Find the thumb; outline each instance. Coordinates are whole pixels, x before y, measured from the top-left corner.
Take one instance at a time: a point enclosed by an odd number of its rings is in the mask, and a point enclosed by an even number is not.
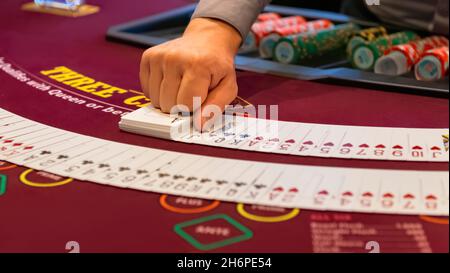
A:
[[[209,92],[207,97],[202,106],[194,115],[196,120],[201,122],[194,122],[196,129],[202,131],[208,130],[214,123],[217,118],[220,118],[226,106],[230,104],[236,97],[238,93],[238,88],[236,80],[236,75],[233,69],[233,72],[229,73],[222,79],[218,85]],[[212,111],[212,109],[217,109],[217,111]]]

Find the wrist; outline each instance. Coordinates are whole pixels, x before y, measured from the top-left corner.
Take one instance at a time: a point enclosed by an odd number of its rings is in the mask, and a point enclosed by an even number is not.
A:
[[[195,18],[190,22],[183,35],[183,37],[195,36],[197,37],[200,35],[206,42],[211,43],[215,43],[219,44],[229,51],[231,54],[235,55],[237,52],[242,42],[242,38],[240,34],[234,27],[227,23],[223,21],[215,19],[207,18]]]

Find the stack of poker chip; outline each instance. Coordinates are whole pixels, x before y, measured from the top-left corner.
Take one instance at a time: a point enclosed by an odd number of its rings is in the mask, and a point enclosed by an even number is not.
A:
[[[318,56],[344,48],[351,36],[357,31],[359,31],[359,27],[352,23],[348,23],[335,26],[334,28],[323,30],[312,33],[304,33],[281,38],[275,47],[273,56],[276,61],[286,64],[297,64],[304,60]]]
[[[275,13],[263,13],[257,16],[257,22],[264,22],[276,20],[281,19],[281,16],[279,14]]]
[[[442,36],[432,36],[427,38],[416,41],[411,42],[407,44],[399,45],[393,47],[386,53],[387,54],[376,61],[375,68],[375,73],[394,76],[401,75],[408,73],[417,63],[425,52],[437,48],[450,45],[447,38]]]
[[[382,26],[379,26],[375,27],[364,29],[354,34],[349,41],[347,47],[347,54],[349,57],[350,60],[352,55],[352,54],[355,48],[360,45],[366,43],[371,42],[381,37],[386,36],[388,35],[387,30]]]
[[[364,43],[357,46],[353,50],[351,59],[353,67],[363,70],[372,70],[377,60],[385,54],[388,50],[394,46],[407,43],[411,41],[418,40],[420,37],[416,33],[409,31],[395,33],[387,36],[380,37],[373,41]]]
[[[276,29],[284,27],[293,26],[306,23],[306,19],[301,16],[289,16],[291,17],[286,17],[279,19],[260,22],[255,23],[252,27],[250,32],[246,38],[241,48],[241,52],[249,52],[258,50],[259,44],[261,39]]]
[[[303,33],[311,33],[330,28],[334,27],[334,24],[330,20],[320,19],[322,20],[311,21],[306,23],[293,26],[282,27],[274,29],[274,30],[261,39],[259,46],[260,57],[265,58],[272,58],[275,45],[282,38],[291,35]]]
[[[434,81],[439,80],[443,78],[447,75],[449,67],[449,50],[448,46],[438,48],[429,50],[425,53],[415,67],[415,75],[416,79],[424,81]]]

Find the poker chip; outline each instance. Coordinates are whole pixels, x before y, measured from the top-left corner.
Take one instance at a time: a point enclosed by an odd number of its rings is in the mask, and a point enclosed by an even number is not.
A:
[[[433,81],[441,79],[445,77],[448,72],[449,64],[449,49],[447,45],[446,47],[442,47],[435,49],[430,50],[425,53],[422,58],[418,63],[415,68],[415,75],[416,79],[424,81]]]
[[[392,47],[385,56],[381,57],[375,64],[375,73],[380,74],[396,76],[397,75],[401,75],[409,72],[420,59],[421,56],[428,50],[444,46],[448,46],[449,43],[447,38],[440,36],[432,36],[418,41],[414,41],[407,44],[400,45]]]
[[[367,42],[363,44],[356,46],[352,54],[351,62],[354,67],[363,70],[372,70],[377,60],[383,56],[389,49],[396,45],[407,43],[414,40],[416,40],[420,37],[415,33],[410,31],[405,31],[392,34],[388,36],[378,38],[371,42]]]
[[[274,59],[280,63],[291,64],[295,64],[305,59],[320,56],[331,51],[340,49],[346,45],[350,36],[355,32],[359,30],[358,26],[352,23],[348,23],[335,26],[334,28],[323,30],[313,33],[304,33],[281,38],[275,47],[274,54]]]
[[[261,39],[269,34],[276,29],[286,27],[293,26],[306,23],[306,19],[301,16],[291,16],[289,17],[284,17],[280,19],[276,20],[271,20],[262,22],[258,22],[253,25],[250,32],[244,41],[241,50],[245,52],[250,51],[254,51],[258,49]]]
[[[277,20],[281,18],[281,15],[280,15],[276,13],[271,12],[269,13],[260,13],[262,14],[258,15],[257,20],[259,22],[265,22],[270,21]]]
[[[367,42],[371,42],[375,40],[380,37],[387,36],[387,31],[383,26],[380,26],[376,27],[364,29],[358,32],[353,35],[348,43],[347,48],[347,55],[351,58],[353,52],[356,47]]]
[[[277,28],[273,31],[261,39],[260,43],[259,48],[260,57],[265,58],[272,58],[274,49],[278,41],[283,37],[296,34],[305,33],[311,33],[326,29],[329,29],[335,26],[330,20],[321,19],[321,20],[312,21],[307,23],[279,28]]]

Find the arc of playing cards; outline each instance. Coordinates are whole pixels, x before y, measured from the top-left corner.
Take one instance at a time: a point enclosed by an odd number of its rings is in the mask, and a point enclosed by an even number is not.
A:
[[[234,117],[224,122],[225,126],[214,131],[201,133],[193,129],[190,117],[172,117],[150,106],[138,110],[123,117],[118,126],[125,131],[183,142],[249,151],[306,156],[374,160],[411,161],[449,162],[448,141],[449,129],[421,129],[344,126],[304,123],[277,121],[240,117]]]
[[[449,215],[449,171],[406,171],[319,167],[266,163],[210,157],[153,149],[99,139],[66,131],[29,120],[4,110],[0,109],[0,159],[19,165],[85,181],[138,190],[215,200],[305,209],[400,214],[421,214],[443,216]]]

